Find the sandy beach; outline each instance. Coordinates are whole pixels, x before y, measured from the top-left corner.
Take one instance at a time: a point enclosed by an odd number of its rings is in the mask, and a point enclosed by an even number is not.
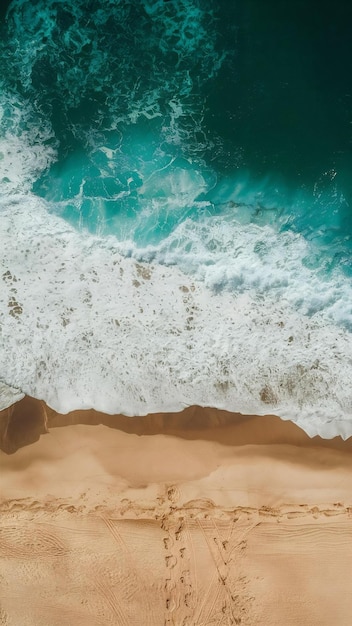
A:
[[[1,512],[0,535],[0,623],[7,626],[106,625],[195,626],[240,624],[244,626],[350,626],[352,612],[352,441],[312,439],[290,422],[284,422],[277,417],[246,417],[212,409],[188,408],[183,413],[132,418],[80,411],[61,416],[34,399],[26,398],[0,414],[2,446],[0,473]]]

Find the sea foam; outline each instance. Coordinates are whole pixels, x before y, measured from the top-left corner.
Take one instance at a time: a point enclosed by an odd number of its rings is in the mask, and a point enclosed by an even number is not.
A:
[[[285,299],[279,301],[268,294],[216,292],[179,269],[154,263],[141,263],[120,254],[117,240],[112,237],[101,238],[76,231],[60,218],[48,213],[45,202],[30,194],[23,196],[13,195],[11,200],[1,204],[1,328],[0,379],[21,392],[44,400],[60,413],[76,409],[92,408],[112,414],[140,415],[152,412],[180,410],[189,405],[213,406],[247,414],[275,413],[298,424],[310,435],[349,437],[352,433],[351,406],[351,370],[352,336],[348,331],[335,325],[324,311],[309,317],[293,309]],[[7,393],[2,406],[9,405]]]

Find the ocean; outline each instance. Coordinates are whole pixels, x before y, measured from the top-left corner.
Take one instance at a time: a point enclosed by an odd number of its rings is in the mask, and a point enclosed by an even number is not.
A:
[[[212,406],[246,414],[275,414],[298,423],[310,436],[352,436],[352,151],[351,3],[254,0],[14,0],[2,4],[0,20],[0,409],[27,394],[43,400],[60,412],[88,408],[134,416],[154,412],[180,410],[188,405]]]

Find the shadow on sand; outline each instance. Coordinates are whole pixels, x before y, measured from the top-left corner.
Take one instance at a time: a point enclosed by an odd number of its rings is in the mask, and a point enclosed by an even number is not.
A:
[[[191,440],[215,441],[224,445],[230,445],[287,444],[306,447],[322,447],[330,449],[352,452],[352,438],[344,442],[340,437],[328,440],[317,437],[311,438],[292,422],[282,421],[279,417],[271,415],[261,416],[248,416],[217,409],[195,406],[189,407],[180,412],[151,414],[141,417],[128,417],[121,415],[110,415],[92,410],[84,410],[74,411],[67,414],[60,414],[48,407],[42,401],[26,396],[20,401],[0,413],[0,449],[9,454],[13,454],[19,449],[35,442],[50,429],[59,427],[82,424],[91,426],[101,424],[131,434],[142,436],[160,434]]]

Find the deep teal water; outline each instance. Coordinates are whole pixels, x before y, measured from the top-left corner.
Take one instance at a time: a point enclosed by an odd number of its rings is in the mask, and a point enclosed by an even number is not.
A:
[[[3,5],[0,52],[0,79],[2,106],[1,130],[4,137],[10,132],[34,145],[40,141],[57,154],[48,167],[38,167],[32,182],[32,191],[48,200],[51,211],[58,213],[78,228],[131,241],[137,249],[160,244],[187,219],[198,222],[222,214],[231,225],[251,223],[272,228],[279,234],[288,231],[300,234],[313,245],[304,265],[329,273],[338,266],[347,276],[351,273],[352,219],[351,135],[352,131],[352,40],[350,33],[352,10],[349,2],[316,2],[268,0],[125,0],[14,0]],[[45,140],[38,138],[35,128],[45,129]]]

